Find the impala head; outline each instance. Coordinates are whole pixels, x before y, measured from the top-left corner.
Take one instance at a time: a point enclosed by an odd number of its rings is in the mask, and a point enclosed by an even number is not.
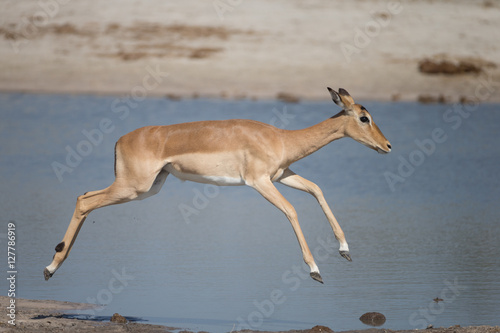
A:
[[[343,109],[342,113],[347,117],[345,128],[345,135],[380,153],[389,153],[391,150],[391,145],[374,122],[368,111],[361,105],[355,103],[353,99],[345,89],[340,88],[338,92],[335,91],[328,87],[327,88],[331,95],[333,101]]]

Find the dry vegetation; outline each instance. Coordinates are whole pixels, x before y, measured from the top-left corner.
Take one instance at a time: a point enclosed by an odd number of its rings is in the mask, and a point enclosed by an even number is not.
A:
[[[284,92],[280,92],[276,94],[276,99],[281,101],[285,103],[298,103],[300,102],[300,98],[296,95]]]
[[[129,26],[123,26],[118,23],[110,23],[103,27],[94,25],[85,27],[78,27],[71,23],[49,24],[32,32],[38,38],[43,38],[49,35],[61,37],[74,37],[82,39],[86,42],[92,41],[96,44],[98,37],[106,37],[106,41],[111,41],[111,43],[102,43],[95,46],[95,55],[101,57],[114,57],[126,61],[132,61],[148,57],[162,58],[167,57],[184,57],[192,59],[202,59],[211,57],[223,51],[223,47],[213,47],[210,41],[224,41],[230,39],[234,35],[254,35],[255,31],[247,31],[216,26],[203,26],[178,24],[164,25],[157,23],[137,22]],[[14,40],[25,38],[26,32],[22,31],[16,24],[10,24],[5,27],[0,27],[0,33],[6,40]]]
[[[445,55],[438,55],[433,59],[427,58],[419,61],[418,68],[421,73],[434,75],[435,74],[455,75],[470,74],[478,74],[484,72],[488,68],[497,68],[495,63],[486,61],[480,58],[469,58],[452,60]]]

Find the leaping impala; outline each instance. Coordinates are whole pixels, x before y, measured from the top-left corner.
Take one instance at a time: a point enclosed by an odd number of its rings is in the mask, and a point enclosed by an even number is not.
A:
[[[324,212],[340,245],[340,255],[350,261],[349,249],[343,232],[327,203],[320,188],[314,183],[299,176],[289,169],[291,164],[311,154],[331,142],[344,137],[350,137],[380,153],[390,153],[391,145],[381,132],[366,109],[355,102],[346,90],[340,88],[338,93],[328,87],[333,101],[344,109],[336,115],[314,126],[300,130],[284,130],[257,121],[240,119],[217,121],[203,121],[163,126],[151,126],[140,128],[121,137],[115,145],[115,181],[106,189],[88,192],[78,197],[74,213],[63,240],[56,247],[52,263],[44,269],[45,280],[49,279],[67,258],[85,219],[91,211],[105,206],[143,199],[158,193],[170,173],[180,179],[219,185],[249,185],[284,213],[291,223],[301,248],[304,261],[310,268],[310,276],[315,280],[323,283],[320,273],[301,230],[295,209],[281,194],[272,183],[277,182],[311,194],[316,198]]]

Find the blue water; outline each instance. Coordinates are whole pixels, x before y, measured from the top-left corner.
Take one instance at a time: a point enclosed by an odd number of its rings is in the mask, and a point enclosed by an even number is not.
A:
[[[299,246],[285,216],[248,187],[217,187],[180,181],[170,176],[159,194],[149,199],[96,210],[86,221],[68,259],[47,283],[43,278],[43,268],[51,262],[55,245],[61,241],[73,212],[77,195],[106,187],[113,182],[113,149],[117,138],[138,127],[154,124],[167,124],[206,119],[251,118],[291,130],[316,124],[340,111],[332,102],[285,105],[274,101],[170,100],[152,97],[131,105],[113,97],[19,94],[0,94],[0,242],[5,246],[8,221],[16,224],[17,297],[102,304],[98,309],[73,314],[101,319],[116,312],[152,323],[213,332],[228,332],[234,329],[278,330],[305,329],[321,323],[337,331],[367,328],[358,318],[365,312],[378,311],[387,317],[384,329],[409,329],[436,326],[500,324],[500,215],[499,140],[500,106],[486,104],[454,114],[453,106],[363,102],[394,148],[390,155],[380,155],[350,139],[340,139],[291,167],[294,171],[320,185],[349,242],[353,263],[340,258],[332,231],[316,201],[307,194],[279,185],[279,189],[297,209],[301,226],[323,276],[324,286],[310,279],[303,267]],[[7,285],[2,282],[0,294],[7,295]],[[8,271],[4,258],[1,269]],[[438,296],[443,302],[432,302]]]

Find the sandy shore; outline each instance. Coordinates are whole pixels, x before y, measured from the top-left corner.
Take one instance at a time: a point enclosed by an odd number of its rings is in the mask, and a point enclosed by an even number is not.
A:
[[[137,323],[125,323],[103,322],[63,318],[62,314],[67,313],[74,313],[78,310],[88,309],[93,305],[87,304],[54,301],[48,300],[38,300],[16,299],[16,326],[14,327],[8,323],[9,319],[5,310],[0,322],[0,332],[21,332],[25,333],[32,332],[74,332],[78,333],[91,332],[142,332],[146,333],[167,332],[178,332],[182,329],[179,328]],[[421,332],[430,333],[500,333],[500,327],[485,326],[467,327],[454,326],[447,328],[435,328],[423,330],[400,331],[396,331],[385,329],[377,329],[373,328],[360,331],[348,331],[343,333],[352,333],[356,332],[371,333],[417,333]],[[324,326],[317,326],[306,330],[294,330],[280,333],[329,333],[334,331]],[[9,305],[10,299],[5,296],[0,296],[0,306],[3,310]],[[254,332],[246,330],[240,332],[250,333]],[[190,333],[190,331],[181,330],[184,333]],[[261,333],[273,333],[271,332],[257,331]]]
[[[145,332],[149,333],[160,332],[169,332],[170,328],[163,326],[132,323],[124,324],[120,324],[108,322],[102,322],[72,319],[65,319],[61,315],[65,313],[75,313],[79,310],[89,309],[93,306],[88,304],[43,300],[16,299],[16,306],[15,327],[8,322],[13,319],[7,316],[7,311],[3,310],[3,315],[0,321],[0,332]],[[2,309],[6,309],[9,305],[10,299],[5,296],[0,296],[0,305]]]
[[[96,2],[62,0],[20,1],[0,0],[0,91],[87,93],[131,95],[141,98],[145,96],[166,96],[171,98],[210,97],[268,99],[286,93],[299,99],[328,100],[326,86],[343,87],[358,99],[391,100],[463,101],[500,102],[500,47],[497,40],[500,27],[500,3],[489,0],[417,0],[395,1],[365,0],[354,1],[284,0],[143,1],[119,0]],[[418,68],[425,58],[439,64],[472,69],[425,73]]]

